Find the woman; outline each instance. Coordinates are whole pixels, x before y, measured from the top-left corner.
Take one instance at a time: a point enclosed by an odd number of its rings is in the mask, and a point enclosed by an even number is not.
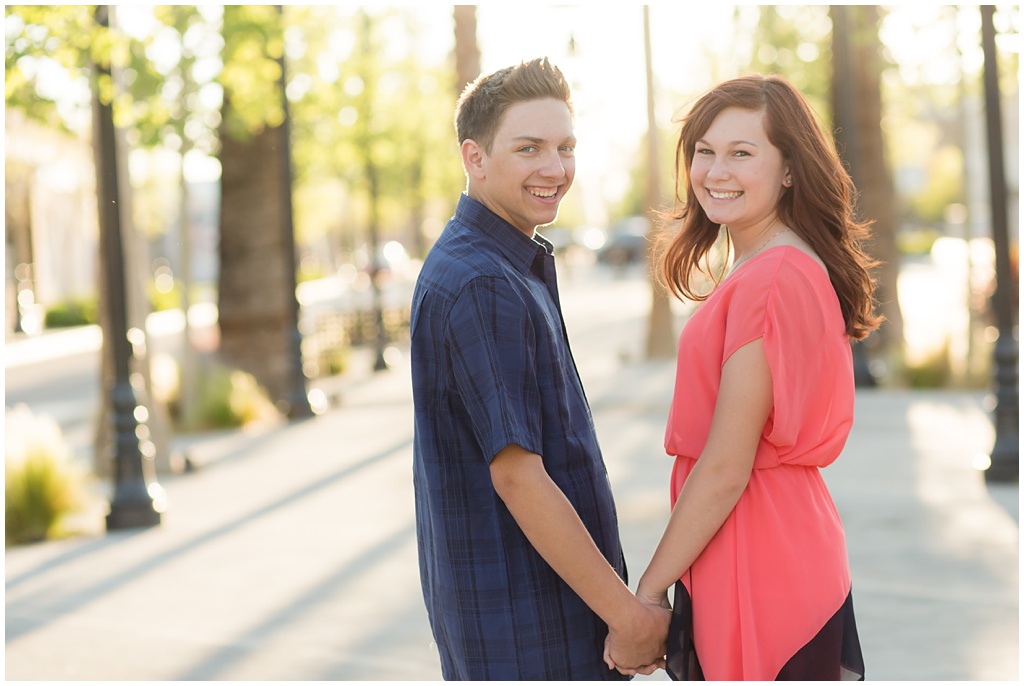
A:
[[[819,471],[838,457],[853,422],[854,387],[850,341],[865,338],[881,321],[873,312],[871,264],[859,245],[867,229],[852,217],[853,185],[803,97],[781,77],[753,75],[724,82],[699,99],[683,121],[676,154],[686,190],[680,209],[670,217],[682,225],[664,250],[661,277],[676,296],[702,301],[680,336],[676,385],[666,433],[666,451],[675,457],[671,487],[673,509],[667,528],[636,590],[642,601],[667,607],[667,588],[676,585],[666,669],[673,678],[720,680],[808,680],[863,679],[863,663],[853,613],[850,576],[843,527]],[[709,254],[723,229],[735,255],[728,274],[711,274]],[[696,292],[695,275],[711,276],[716,284],[709,294]]]

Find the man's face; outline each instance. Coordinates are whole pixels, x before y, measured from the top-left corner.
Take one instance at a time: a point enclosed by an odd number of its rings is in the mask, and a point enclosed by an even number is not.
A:
[[[495,134],[489,154],[473,141],[463,143],[464,162],[470,177],[468,194],[526,234],[531,237],[537,227],[554,222],[561,199],[573,183],[575,169],[573,123],[567,104],[559,100],[548,98],[514,104],[506,110]]]

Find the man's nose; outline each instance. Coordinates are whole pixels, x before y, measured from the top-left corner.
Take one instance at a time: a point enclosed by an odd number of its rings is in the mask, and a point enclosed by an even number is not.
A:
[[[560,179],[565,176],[565,167],[562,158],[558,151],[554,151],[544,156],[543,164],[540,171],[542,175],[547,178]]]

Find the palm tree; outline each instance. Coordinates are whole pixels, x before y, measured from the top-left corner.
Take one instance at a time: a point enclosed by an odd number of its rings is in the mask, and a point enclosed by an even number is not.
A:
[[[247,41],[257,41],[265,60],[277,64],[279,78],[270,91],[264,122],[240,124],[243,113],[239,101],[252,106],[252,94],[226,86],[220,135],[221,190],[218,301],[220,334],[220,353],[229,363],[253,374],[281,410],[290,417],[311,415],[299,356],[298,307],[296,299],[295,252],[292,219],[289,126],[284,88],[284,55],[269,55],[270,38],[282,32],[281,11],[259,14],[261,7],[225,6],[224,13],[225,53],[231,58],[231,47]]]
[[[456,79],[455,87],[457,96],[461,94],[466,85],[476,79],[480,72],[480,51],[477,40],[476,27],[476,5],[457,5],[453,7],[455,44],[454,50]]]
[[[643,5],[643,18],[646,71],[648,128],[647,135],[647,163],[648,167],[646,197],[646,204],[651,217],[649,235],[653,238],[655,223],[654,218],[662,201],[659,180],[658,133],[654,111],[654,89],[650,33],[649,6]],[[666,291],[657,281],[654,270],[656,268],[653,259],[647,259],[651,284],[652,300],[647,332],[646,355],[647,359],[665,359],[674,357],[676,350],[669,297]]]
[[[878,6],[844,6],[830,7],[833,24],[833,65],[832,94],[834,122],[840,151],[859,192],[858,215],[873,221],[871,239],[865,247],[870,255],[881,263],[876,273],[878,284],[876,294],[885,322],[878,332],[868,339],[867,344],[873,347],[877,356],[896,364],[902,359],[903,339],[903,321],[897,297],[897,285],[900,257],[896,241],[897,224],[894,185],[886,157],[881,126],[882,110],[881,94],[882,48],[878,33],[880,15]],[[859,382],[871,383],[860,346],[854,346],[859,358]]]

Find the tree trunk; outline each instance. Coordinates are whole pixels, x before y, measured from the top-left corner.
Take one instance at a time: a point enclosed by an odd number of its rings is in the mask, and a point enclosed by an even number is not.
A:
[[[252,374],[281,411],[290,418],[305,417],[312,415],[302,370],[296,289],[296,253],[294,239],[290,145],[290,122],[285,89],[287,83],[285,55],[272,56],[268,44],[274,28],[284,29],[283,6],[275,6],[274,15],[262,17],[267,29],[254,31],[252,22],[225,21],[225,42],[229,44],[247,39],[259,41],[263,59],[276,61],[280,76],[268,97],[277,100],[266,105],[281,105],[280,125],[247,123],[245,130],[236,125],[245,119],[233,110],[231,90],[225,91],[220,132],[221,191],[218,301],[221,356],[230,364]],[[242,102],[250,93],[238,93]]]
[[[900,256],[896,241],[897,226],[895,192],[891,174],[886,158],[884,141],[881,127],[882,109],[881,97],[882,49],[878,34],[879,10],[877,6],[832,6],[829,11],[833,21],[833,62],[834,72],[832,94],[834,121],[840,152],[859,192],[858,217],[873,221],[871,238],[864,247],[870,256],[881,262],[875,273],[878,283],[876,294],[880,309],[887,321],[866,342],[876,356],[885,360],[890,367],[902,367],[903,337],[903,321],[897,297],[897,282],[900,265]]]
[[[220,353],[228,363],[252,374],[284,413],[291,412],[295,385],[305,381],[295,378],[293,354],[294,337],[298,336],[296,317],[294,247],[288,243],[292,240],[290,208],[286,195],[290,193],[281,164],[277,163],[286,147],[286,126],[268,127],[244,141],[233,139],[222,125],[220,161],[222,168],[221,189],[218,303],[220,334]]]
[[[478,46],[476,30],[476,5],[455,5],[454,10],[455,58],[456,80],[456,95],[461,95],[466,85],[476,79],[480,72],[480,50]]]
[[[34,292],[32,269],[34,260],[30,218],[31,214],[31,187],[35,168],[28,165],[13,166],[11,161],[5,161],[5,209],[6,310],[8,331],[22,334],[21,308],[18,297],[23,289]]]
[[[421,146],[417,146],[416,156],[412,163],[409,182],[409,190],[410,216],[409,220],[412,250],[415,257],[421,260],[425,258],[430,246],[423,230],[423,225],[426,214],[426,195],[423,188],[424,153]]]
[[[660,167],[658,152],[658,136],[654,110],[654,88],[651,51],[649,8],[645,5],[643,9],[644,41],[646,65],[647,105],[648,128],[647,135],[647,177],[646,204],[651,219],[647,236],[653,239],[656,222],[656,214],[662,202],[659,179]],[[657,281],[655,276],[654,252],[649,247],[647,260],[652,296],[651,310],[649,317],[646,344],[646,359],[670,359],[676,356],[676,343],[672,325],[672,316],[668,293]]]

